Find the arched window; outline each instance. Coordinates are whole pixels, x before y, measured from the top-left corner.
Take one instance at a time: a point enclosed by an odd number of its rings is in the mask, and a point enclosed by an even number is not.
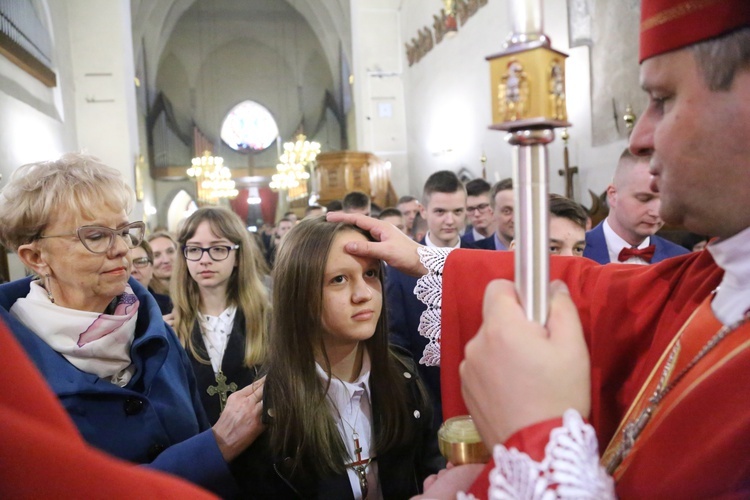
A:
[[[277,139],[279,132],[276,122],[268,109],[255,101],[247,100],[238,104],[231,109],[222,122],[221,131],[221,137],[223,141],[236,151],[243,152],[258,152],[267,148]]]

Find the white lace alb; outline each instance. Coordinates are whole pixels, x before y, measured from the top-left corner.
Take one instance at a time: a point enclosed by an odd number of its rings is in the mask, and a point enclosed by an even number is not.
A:
[[[418,279],[414,292],[418,300],[428,306],[421,316],[418,329],[418,333],[429,340],[424,350],[420,363],[429,366],[440,366],[441,316],[442,286],[442,273],[448,255],[454,248],[419,246],[418,253],[421,262],[429,272]]]
[[[616,499],[613,479],[599,463],[598,445],[594,429],[591,425],[585,423],[577,411],[570,409],[563,415],[563,426],[553,429],[550,434],[550,439],[545,449],[545,456],[541,462],[536,462],[526,454],[514,448],[509,449],[502,445],[495,446],[493,455],[495,467],[490,474],[489,499],[538,499],[542,500],[563,499]],[[465,500],[476,498],[459,492],[458,499]]]

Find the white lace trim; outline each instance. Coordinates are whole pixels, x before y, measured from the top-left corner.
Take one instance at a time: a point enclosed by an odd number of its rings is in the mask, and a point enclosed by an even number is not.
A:
[[[616,499],[613,480],[599,464],[598,444],[593,427],[585,423],[577,411],[571,409],[566,411],[563,417],[563,426],[553,429],[550,434],[550,439],[545,449],[545,458],[540,462],[535,462],[526,454],[514,448],[509,450],[502,445],[495,446],[494,453],[495,468],[490,473],[489,499],[538,499],[542,500],[578,498],[589,499]]]
[[[421,315],[418,330],[419,334],[430,340],[425,347],[420,363],[429,366],[440,366],[441,316],[442,286],[443,269],[448,255],[455,248],[419,246],[418,253],[421,262],[429,272],[418,279],[414,291],[417,298],[428,307]]]
[[[458,492],[456,499],[459,500],[478,500],[475,496],[471,494],[467,494],[463,492]]]

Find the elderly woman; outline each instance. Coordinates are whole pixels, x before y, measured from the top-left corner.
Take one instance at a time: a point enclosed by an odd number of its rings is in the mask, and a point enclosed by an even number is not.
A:
[[[154,283],[154,269],[153,265],[154,261],[154,253],[149,243],[144,238],[138,245],[130,250],[132,266],[131,271],[131,276],[149,290],[154,297],[163,315],[170,314],[173,308],[173,304],[169,296],[158,292],[152,288],[151,283]]]
[[[0,316],[6,322],[52,388],[86,440],[93,445],[116,456],[178,475],[226,497],[237,491],[227,464],[254,441],[263,428],[260,420],[262,380],[230,395],[224,413],[212,429],[207,423],[188,358],[171,329],[166,326],[153,296],[131,276],[131,251],[143,238],[144,224],[127,219],[135,197],[118,172],[89,156],[68,153],[58,160],[21,166],[0,193],[0,243],[14,250],[36,277],[23,279],[0,286]]]

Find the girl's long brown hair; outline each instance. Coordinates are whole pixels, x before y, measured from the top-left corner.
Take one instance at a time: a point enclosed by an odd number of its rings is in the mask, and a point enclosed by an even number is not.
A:
[[[320,477],[343,473],[349,459],[326,398],[328,388],[316,373],[315,352],[324,352],[322,316],[323,310],[323,283],[327,259],[334,237],[345,231],[356,231],[368,235],[352,225],[327,222],[324,216],[302,221],[287,234],[279,250],[274,270],[273,309],[265,391],[272,406],[272,421],[269,427],[271,452],[277,457],[291,457],[292,465]],[[380,454],[405,442],[411,433],[407,391],[399,364],[389,349],[385,305],[385,301],[374,335],[364,342],[371,359],[370,387],[372,392],[381,395],[373,407],[373,450]],[[330,374],[331,368],[326,357],[323,368]],[[382,263],[379,281],[383,282]]]
[[[259,250],[238,216],[230,210],[219,207],[204,207],[195,212],[185,221],[177,239],[180,246],[175,261],[170,293],[174,305],[175,321],[175,330],[182,344],[200,362],[210,364],[207,353],[193,342],[192,333],[200,305],[200,294],[198,285],[190,275],[181,248],[193,237],[201,221],[208,221],[214,234],[226,238],[240,247],[236,250],[236,265],[230,277],[227,289],[227,304],[236,306],[244,314],[246,345],[244,360],[248,367],[262,363],[266,358],[268,339],[268,320],[270,313],[270,306],[266,289],[261,280],[261,276],[257,264]]]

